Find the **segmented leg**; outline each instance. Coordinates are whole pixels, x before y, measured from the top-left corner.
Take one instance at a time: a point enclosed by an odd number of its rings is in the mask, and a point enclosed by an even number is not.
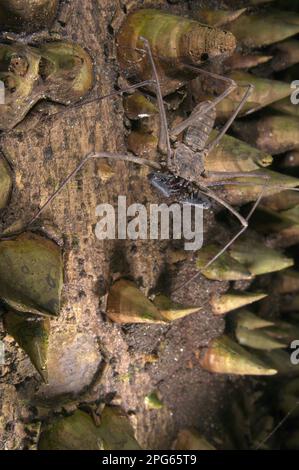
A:
[[[137,157],[132,154],[115,154],[107,152],[100,152],[96,153],[91,153],[83,158],[83,159],[76,167],[62,182],[57,189],[48,199],[45,203],[25,226],[22,230],[24,230],[31,226],[54,200],[58,195],[76,175],[85,165],[91,159],[111,159],[135,163],[139,165],[148,166],[156,170],[161,170],[161,166],[157,163],[153,162],[149,160]],[[152,65],[153,71],[154,79],[145,81],[138,84],[132,85],[123,90],[113,92],[98,98],[89,100],[88,102],[76,104],[71,108],[78,107],[96,101],[106,99],[117,96],[129,91],[144,87],[145,85],[152,84],[156,86],[157,90],[159,109],[161,120],[161,125],[164,130],[162,137],[165,141],[167,146],[168,152],[171,152],[166,116],[163,101],[159,80],[149,44],[147,40],[141,38],[144,43],[146,50]],[[66,109],[48,117],[50,118],[69,110],[67,107]],[[6,239],[5,234],[0,239]]]
[[[260,450],[268,441],[283,425],[297,409],[299,406],[299,401],[297,401],[293,408],[283,417],[277,425],[266,437],[266,438],[257,445],[254,450]]]
[[[180,286],[172,292],[175,293],[186,287],[193,282],[207,269],[221,256],[225,253],[242,234],[247,230],[249,223],[250,219],[260,203],[263,197],[265,189],[265,185],[262,191],[256,202],[254,204],[250,212],[246,218],[244,218],[231,206],[227,203],[223,199],[218,197],[213,191],[207,190],[209,191],[204,190],[203,193],[207,195],[216,201],[221,205],[229,210],[232,214],[236,216],[241,223],[242,227],[232,239],[204,266],[201,270]]]
[[[148,166],[157,170],[162,169],[158,163],[129,154],[115,154],[107,152],[99,152],[97,153],[92,153],[86,156],[67,177],[59,186],[58,188],[49,198],[30,221],[28,223],[25,228],[27,228],[33,224],[58,195],[76,175],[85,165],[89,161],[93,159],[111,159],[119,161],[125,161],[135,163],[142,166]]]

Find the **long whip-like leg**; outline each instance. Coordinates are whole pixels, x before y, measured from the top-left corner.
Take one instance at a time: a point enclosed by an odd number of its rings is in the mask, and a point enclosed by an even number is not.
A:
[[[244,224],[242,228],[225,246],[215,257],[208,262],[204,268],[205,269],[206,269],[214,263],[221,255],[227,251],[230,247],[245,231],[248,227],[248,223],[254,213],[259,205],[263,197],[266,190],[266,186],[264,186],[263,189],[258,198],[255,202],[246,218],[245,217],[246,224]]]
[[[254,186],[254,187],[263,185],[261,184],[263,183],[249,182],[240,182],[242,181],[236,182],[228,180],[226,181],[218,181],[205,183],[207,187],[211,187],[228,186],[228,185],[235,186]],[[299,188],[289,187],[281,185],[272,185],[268,187],[271,189],[277,190],[275,189],[280,189],[283,191],[290,191],[299,192]]]

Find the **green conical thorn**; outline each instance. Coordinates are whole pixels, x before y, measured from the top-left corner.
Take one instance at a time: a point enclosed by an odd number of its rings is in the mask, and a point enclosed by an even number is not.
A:
[[[274,211],[278,211],[278,212],[287,210],[292,208],[299,204],[299,193],[291,190],[286,190],[280,192],[264,198],[261,202],[261,207]]]
[[[289,294],[299,292],[299,272],[295,270],[291,269],[286,269],[288,270],[284,270],[278,274],[277,275],[275,281],[275,291],[279,293],[280,294]]]
[[[261,151],[245,142],[229,135],[225,135],[218,146],[211,151],[205,160],[205,170],[207,173],[212,172],[244,172],[255,171],[262,167],[266,167],[272,164],[273,160],[271,155]],[[213,140],[217,135],[217,131],[213,130],[210,135],[210,140]]]
[[[269,351],[255,351],[255,354],[265,363],[270,367],[277,370],[279,375],[286,376],[294,376],[299,375],[299,365],[293,365],[290,360],[290,355],[287,351],[279,349]]]
[[[287,175],[264,168],[261,168],[254,171],[251,176],[245,177],[238,177],[234,178],[234,182],[225,184],[223,187],[226,193],[226,201],[233,205],[243,205],[250,202],[255,202],[260,197],[262,190],[265,198],[269,197],[286,190],[290,188],[295,188],[299,186],[299,179],[292,176]],[[223,181],[223,174],[219,179]],[[217,179],[213,177],[214,180],[218,180]]]
[[[285,170],[295,169],[297,170],[299,166],[299,150],[296,149],[294,150],[286,153],[279,163],[279,168]],[[298,116],[299,118],[299,114],[298,112]]]
[[[290,228],[294,226],[294,222],[289,218],[285,216],[283,212],[279,213],[262,208],[258,208],[254,213],[251,219],[253,225],[256,231],[268,234],[271,232],[278,233]]]
[[[282,313],[286,313],[297,312],[299,309],[299,296],[298,294],[290,298],[282,298],[281,301],[280,308]]]
[[[202,436],[194,429],[185,429],[180,431],[172,447],[175,450],[180,450],[178,451],[187,450],[216,450],[214,446],[213,446]]]

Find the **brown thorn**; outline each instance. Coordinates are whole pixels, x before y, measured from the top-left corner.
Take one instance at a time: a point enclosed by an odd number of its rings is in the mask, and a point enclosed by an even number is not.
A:
[[[268,175],[262,175],[258,173],[238,172],[229,172],[223,171],[225,172],[208,172],[205,174],[207,178],[220,176],[224,176],[229,178],[248,177],[252,177],[261,178],[266,180],[270,179]],[[219,181],[220,184],[223,181]]]
[[[234,81],[226,77],[206,71],[197,67],[191,66],[184,63],[184,67],[188,68],[198,73],[206,74],[207,75],[224,81],[229,83],[229,87],[219,96],[212,100],[210,104],[206,108],[204,114],[206,114],[212,109],[219,103],[228,96],[236,89],[237,85]],[[172,137],[176,137],[188,127],[193,124],[195,120],[203,115],[202,110],[193,114],[173,129],[171,129],[170,133]]]
[[[244,86],[248,87],[248,88],[239,104],[236,109],[223,127],[220,131],[217,136],[207,147],[208,152],[211,152],[218,145],[221,140],[233,123],[237,117],[239,113],[247,101],[254,88],[254,86],[250,84]]]
[[[98,101],[102,101],[102,100],[115,97],[139,88],[141,88],[154,83],[155,82],[151,80],[147,80],[134,85],[131,85],[121,90],[118,90],[102,96],[91,98],[83,102],[76,103],[72,106],[68,106],[64,109],[55,113],[48,115],[42,119],[47,120],[53,117],[64,114],[69,111],[80,108],[87,105],[92,104]]]
[[[154,169],[159,170],[162,168],[158,163],[145,159],[137,157],[133,155],[128,155],[114,154],[107,152],[100,152],[98,153],[92,153],[86,156],[77,166],[67,177],[60,185],[56,191],[52,194],[35,215],[27,224],[24,229],[26,229],[31,226],[42,213],[53,201],[58,195],[67,185],[70,181],[81,169],[89,160],[94,159],[108,159],[110,158],[119,161],[125,161],[135,163],[139,165],[146,165]]]

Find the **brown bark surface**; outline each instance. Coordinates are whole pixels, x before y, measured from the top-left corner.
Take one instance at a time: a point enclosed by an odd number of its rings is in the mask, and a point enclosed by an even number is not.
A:
[[[1,334],[6,346],[6,365],[0,369],[0,449],[21,449],[29,445],[38,427],[31,422],[50,419],[53,411],[72,410],[81,402],[97,403],[101,400],[108,402],[114,397],[130,415],[141,445],[147,448],[168,448],[179,429],[194,425],[208,437],[214,433],[219,424],[219,412],[230,386],[228,379],[205,372],[199,367],[199,356],[209,340],[223,332],[223,320],[212,316],[206,305],[201,312],[167,326],[122,326],[109,322],[103,313],[103,295],[116,275],[128,276],[136,282],[146,294],[180,284],[186,275],[192,273],[192,261],[174,267],[169,264],[173,243],[150,241],[138,242],[100,241],[95,238],[94,228],[97,221],[95,211],[97,205],[104,202],[115,203],[118,195],[127,195],[129,204],[136,202],[159,202],[159,198],[147,182],[145,170],[130,164],[110,162],[111,179],[103,178],[103,164],[91,160],[43,215],[42,220],[49,236],[56,234],[63,243],[65,270],[64,302],[60,318],[52,322],[49,361],[49,385],[42,385],[29,360],[3,330]],[[94,103],[77,109],[69,109],[64,113],[48,119],[43,117],[62,108],[48,103],[38,105],[16,130],[0,137],[2,150],[13,166],[15,174],[15,187],[11,203],[3,218],[6,227],[20,218],[28,221],[40,206],[87,153],[102,150],[114,152],[126,151],[122,101],[118,98]],[[118,79],[118,70],[115,58],[113,25],[117,25],[116,15],[124,15],[124,6],[145,6],[144,1],[90,0],[63,1],[53,31],[65,39],[81,44],[89,51],[94,61],[95,85],[90,96],[104,95],[112,90]],[[205,305],[212,291],[211,283],[202,278],[179,296],[187,304]],[[165,406],[160,410],[146,410],[144,397],[156,389]],[[162,0],[150,4],[188,13],[187,1],[172,5]],[[109,365],[102,383],[96,383],[103,367],[104,356]],[[213,283],[213,291],[220,288],[219,283]],[[198,2],[198,4],[215,5],[215,2]]]

